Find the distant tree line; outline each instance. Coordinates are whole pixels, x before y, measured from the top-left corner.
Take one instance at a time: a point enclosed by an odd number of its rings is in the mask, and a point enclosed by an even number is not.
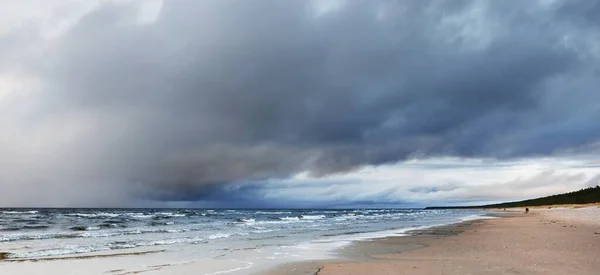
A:
[[[595,187],[591,187],[572,192],[527,200],[495,204],[474,206],[442,207],[428,207],[425,209],[459,209],[482,208],[502,208],[517,207],[538,206],[564,204],[578,204],[595,203],[600,202],[600,185]]]

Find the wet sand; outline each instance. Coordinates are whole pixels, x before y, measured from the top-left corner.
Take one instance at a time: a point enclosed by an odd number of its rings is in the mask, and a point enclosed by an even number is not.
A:
[[[267,274],[274,275],[296,275],[300,274],[337,275],[355,275],[404,274],[408,275],[441,274],[550,274],[562,275],[600,274],[600,208],[595,207],[581,208],[553,208],[531,208],[530,214],[522,214],[522,209],[513,209],[500,213],[506,218],[473,221],[414,232],[413,236],[383,238],[359,242],[340,251],[343,260],[324,262],[309,262],[284,266]]]

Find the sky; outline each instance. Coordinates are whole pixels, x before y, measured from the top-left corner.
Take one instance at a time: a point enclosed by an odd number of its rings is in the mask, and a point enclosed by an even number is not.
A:
[[[514,0],[498,1],[468,0],[301,0],[291,1],[269,0],[0,0],[0,206],[21,207],[415,207],[431,205],[467,205],[524,199],[577,190],[600,184],[600,0]]]

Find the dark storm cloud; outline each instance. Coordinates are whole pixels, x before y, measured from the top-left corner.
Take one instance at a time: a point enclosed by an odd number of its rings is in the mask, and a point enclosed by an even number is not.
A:
[[[564,13],[565,15],[570,17],[569,19],[574,21],[574,23],[580,23],[584,26],[589,26],[589,24],[597,24],[600,20],[600,1],[594,0],[590,1],[586,0],[575,0],[571,1],[566,1],[558,7],[560,13]]]
[[[397,162],[413,156],[444,156],[508,158],[546,155],[572,150],[600,141],[598,77],[598,42],[592,37],[599,31],[593,15],[598,8],[597,1],[576,1],[545,9],[534,1],[348,1],[338,9],[321,14],[315,13],[315,1],[165,1],[156,21],[142,25],[136,20],[137,4],[106,3],[79,20],[73,28],[53,43],[41,59],[27,68],[39,80],[44,90],[40,123],[56,118],[58,130],[67,117],[84,117],[91,129],[70,144],[72,165],[93,166],[150,199],[177,200],[214,199],[228,189],[222,184],[285,177],[304,170],[318,176],[349,170],[365,165]]]

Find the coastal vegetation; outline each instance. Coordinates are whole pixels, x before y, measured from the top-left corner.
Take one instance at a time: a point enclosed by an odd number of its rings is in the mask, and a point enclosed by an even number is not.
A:
[[[538,198],[519,201],[494,204],[485,205],[469,206],[437,207],[428,207],[425,209],[460,209],[483,208],[503,208],[518,207],[541,206],[551,205],[572,204],[577,204],[600,203],[600,186],[595,186],[568,193],[554,195]]]

